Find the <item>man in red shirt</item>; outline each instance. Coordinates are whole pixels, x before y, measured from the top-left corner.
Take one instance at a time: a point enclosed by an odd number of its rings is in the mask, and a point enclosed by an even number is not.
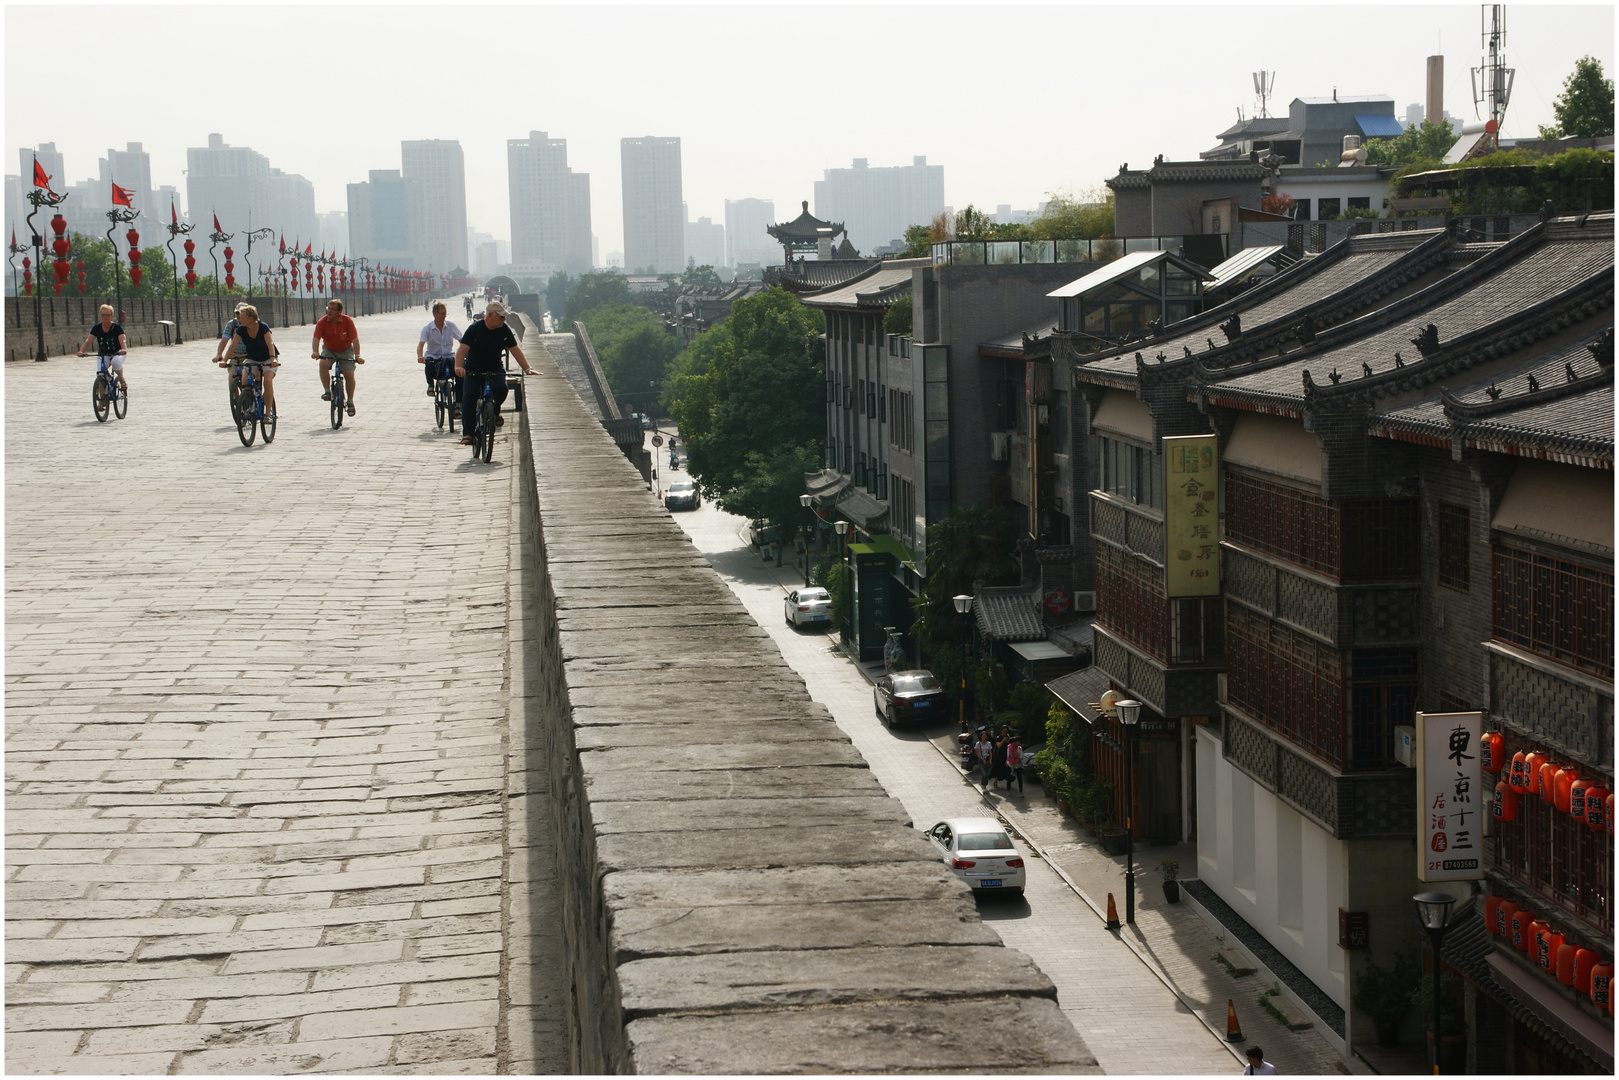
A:
[[[320,359],[320,377],[323,401],[330,401],[330,374],[332,363],[336,362],[345,379],[348,416],[355,415],[354,399],[356,386],[355,365],[364,362],[360,355],[360,344],[357,326],[351,318],[344,314],[342,301],[334,298],[328,302],[326,315],[319,319],[315,325],[312,341],[312,358]]]

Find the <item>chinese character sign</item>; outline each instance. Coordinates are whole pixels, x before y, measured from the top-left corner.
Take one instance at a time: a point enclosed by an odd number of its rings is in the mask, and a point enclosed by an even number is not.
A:
[[[1220,594],[1220,559],[1219,555],[1217,439],[1216,435],[1164,437],[1165,486],[1166,596],[1173,597],[1214,596]]]
[[[1486,811],[1481,800],[1482,770],[1479,747],[1482,734],[1482,714],[1478,712],[1452,713],[1416,713],[1418,824],[1418,878],[1426,883],[1482,879],[1483,822]]]

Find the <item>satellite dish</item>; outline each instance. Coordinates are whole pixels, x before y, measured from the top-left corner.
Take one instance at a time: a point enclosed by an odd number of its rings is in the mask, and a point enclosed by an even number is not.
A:
[[[1124,695],[1117,691],[1109,689],[1101,697],[1100,702],[1101,710],[1107,715],[1111,717],[1114,713],[1114,706],[1117,701],[1124,699]]]

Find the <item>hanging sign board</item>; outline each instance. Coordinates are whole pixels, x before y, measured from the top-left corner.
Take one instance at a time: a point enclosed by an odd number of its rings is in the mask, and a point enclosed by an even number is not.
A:
[[[1164,471],[1166,595],[1170,598],[1212,596],[1220,594],[1220,564],[1218,546],[1218,484],[1217,435],[1196,435],[1163,437]]]
[[[1481,712],[1426,713],[1416,712],[1418,836],[1418,879],[1427,883],[1482,879],[1483,789],[1479,744],[1482,734]]]

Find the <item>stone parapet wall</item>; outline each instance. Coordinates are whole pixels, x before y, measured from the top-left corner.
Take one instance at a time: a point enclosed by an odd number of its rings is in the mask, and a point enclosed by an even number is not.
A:
[[[47,357],[77,353],[102,303],[121,304],[115,297],[42,295],[38,298],[5,296],[4,314],[6,362],[35,359],[39,325],[43,324]],[[255,306],[273,329],[311,325],[323,312],[328,295],[313,298],[250,296],[226,297],[183,297],[178,301],[180,340],[215,339],[223,320],[228,322],[236,302],[245,301]],[[163,322],[176,322],[175,299],[122,298],[121,305],[126,334],[130,347],[161,345],[165,340]],[[419,306],[422,299],[408,296],[339,294],[348,313],[355,317]]]
[[[546,378],[530,381],[515,454],[526,645],[513,688],[525,717],[523,799],[543,790],[558,858],[563,926],[532,927],[534,933],[559,933],[567,950],[571,1071],[589,1073],[1099,1072],[1094,1058],[1057,1006],[1052,981],[980,922],[971,897],[873,777],[864,760],[716,573],[650,495],[635,470],[566,381],[545,365]]]

